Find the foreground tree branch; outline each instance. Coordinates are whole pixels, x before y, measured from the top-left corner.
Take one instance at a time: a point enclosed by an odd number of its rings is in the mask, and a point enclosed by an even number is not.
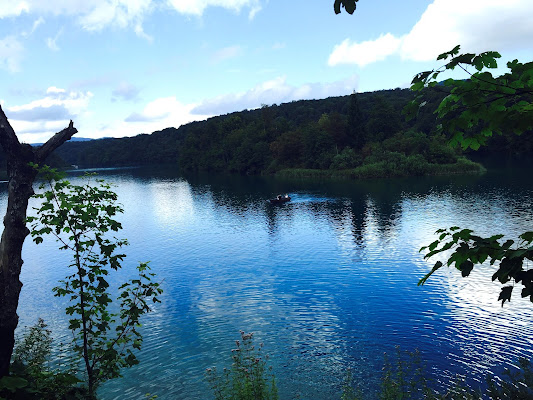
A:
[[[8,205],[4,220],[4,229],[0,241],[0,378],[9,374],[9,365],[14,345],[14,333],[18,323],[17,311],[19,296],[22,285],[19,278],[23,261],[21,257],[22,248],[25,238],[30,233],[26,225],[26,215],[29,198],[34,194],[32,185],[38,172],[30,163],[41,164],[57,148],[72,137],[77,131],[71,120],[68,127],[57,133],[40,147],[34,148],[28,144],[20,143],[4,112],[0,106],[0,144],[6,154],[8,179]]]

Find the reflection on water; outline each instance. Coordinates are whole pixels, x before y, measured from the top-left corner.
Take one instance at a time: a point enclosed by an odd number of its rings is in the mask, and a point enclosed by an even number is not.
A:
[[[497,301],[498,285],[490,283],[490,269],[477,270],[466,280],[451,271],[440,272],[422,288],[415,284],[431,267],[417,251],[434,240],[434,230],[455,225],[473,227],[481,234],[505,233],[513,237],[533,226],[532,183],[524,188],[524,173],[460,177],[348,183],[332,183],[241,177],[178,176],[173,170],[140,169],[103,172],[104,178],[114,183],[126,211],[122,219],[124,237],[129,238],[128,260],[119,280],[131,276],[135,262],[149,260],[164,287],[163,303],[145,321],[143,350],[140,365],[125,372],[124,378],[104,384],[100,392],[103,399],[143,398],[145,392],[156,394],[162,399],[207,399],[208,388],[203,378],[205,367],[229,365],[229,352],[239,330],[252,331],[272,357],[281,397],[311,399],[339,398],[340,388],[347,367],[351,367],[367,393],[375,391],[384,352],[391,352],[397,344],[404,350],[420,349],[432,372],[440,376],[469,375],[480,382],[488,371],[501,372],[500,365],[512,365],[518,356],[532,356],[531,304],[517,297],[503,309]],[[51,295],[51,289],[64,274],[68,254],[58,253],[54,242],[38,246],[28,242],[24,248],[23,288],[20,307],[21,325],[33,324],[38,316],[45,316],[58,340],[69,341],[61,303]],[[279,193],[290,193],[294,201],[282,206],[271,206],[265,200]],[[7,202],[3,192],[0,202]]]

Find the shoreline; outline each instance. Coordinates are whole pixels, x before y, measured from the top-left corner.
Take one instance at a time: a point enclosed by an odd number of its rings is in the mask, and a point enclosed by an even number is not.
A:
[[[420,176],[444,176],[484,174],[487,170],[482,164],[475,162],[461,156],[456,163],[450,164],[435,164],[427,163],[423,168],[423,170],[411,171],[401,168],[395,165],[388,165],[383,162],[365,165],[351,169],[333,170],[291,168],[279,170],[274,175],[275,177],[292,178],[313,178],[343,180],[359,180],[378,179],[401,178]]]

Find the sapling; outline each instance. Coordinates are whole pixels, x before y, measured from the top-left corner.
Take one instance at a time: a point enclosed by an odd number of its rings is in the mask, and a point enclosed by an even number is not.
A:
[[[42,243],[44,235],[52,234],[60,244],[59,249],[72,252],[72,262],[68,265],[70,273],[54,290],[55,296],[69,298],[69,303],[65,311],[70,318],[68,327],[73,333],[73,349],[82,359],[90,396],[94,397],[97,386],[107,380],[121,376],[121,368],[134,366],[138,361],[133,351],[141,348],[142,336],[139,330],[141,316],[152,310],[148,302],[159,302],[158,296],[163,292],[158,282],[152,282],[153,275],[147,262],[137,265],[138,277],[119,286],[119,311],[115,313],[110,311],[112,300],[107,276],[111,270],[118,270],[126,255],[118,251],[128,243],[125,239],[117,239],[114,234],[122,229],[122,224],[115,219],[118,214],[123,213],[123,208],[117,201],[117,195],[105,181],[89,177],[84,185],[74,185],[60,176],[55,170],[45,167],[41,170],[44,175],[43,192],[35,195],[43,201],[36,209],[37,216],[29,217],[33,239],[36,243]]]

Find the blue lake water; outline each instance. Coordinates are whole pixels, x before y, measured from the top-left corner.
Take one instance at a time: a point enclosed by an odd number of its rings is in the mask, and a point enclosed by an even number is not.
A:
[[[533,356],[532,304],[516,295],[503,309],[497,299],[500,285],[491,283],[491,267],[478,269],[466,280],[453,270],[442,270],[421,288],[416,283],[434,264],[425,261],[417,250],[435,240],[435,229],[452,226],[473,227],[483,235],[502,233],[513,237],[533,227],[533,182],[530,168],[493,170],[482,176],[343,182],[292,181],[258,177],[181,176],[170,169],[147,168],[100,171],[100,176],[113,183],[124,208],[122,236],[130,240],[124,267],[115,278],[117,282],[133,276],[136,263],[149,260],[165,291],[160,305],[144,319],[144,343],[139,365],[124,372],[124,378],[106,383],[100,390],[101,399],[142,399],[147,392],[159,395],[158,399],[211,399],[204,373],[207,366],[230,366],[230,352],[241,330],[254,333],[270,355],[282,399],[338,399],[348,366],[370,398],[378,386],[384,351],[391,354],[397,344],[404,350],[420,349],[431,376],[442,381],[457,374],[466,375],[470,383],[482,382],[487,372],[501,373],[502,366],[515,366],[518,356]],[[34,324],[40,315],[50,325],[57,343],[69,341],[62,303],[52,296],[51,288],[65,275],[69,254],[57,252],[57,244],[50,238],[37,247],[28,239],[24,247],[23,286],[19,308],[20,326]],[[290,193],[294,200],[282,206],[270,206],[265,200],[279,193]],[[0,201],[5,208],[6,195],[3,187]],[[76,183],[85,178],[71,177]]]

